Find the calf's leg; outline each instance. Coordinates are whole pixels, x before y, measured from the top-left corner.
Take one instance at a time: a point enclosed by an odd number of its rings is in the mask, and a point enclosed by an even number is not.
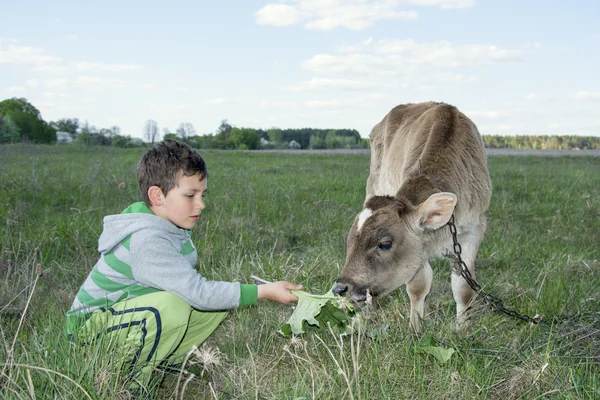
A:
[[[475,295],[475,291],[470,286],[466,280],[460,275],[460,270],[463,266],[457,265],[458,271],[452,273],[451,280],[453,295],[456,303],[457,319],[457,328],[462,328],[468,326],[470,315],[470,303]],[[461,257],[468,269],[472,278],[476,279],[475,260],[479,245],[479,242],[465,242],[462,246],[462,252]]]
[[[408,284],[406,289],[410,300],[410,326],[415,333],[420,333],[420,321],[424,315],[424,301],[431,288],[433,273],[430,264],[427,262],[416,274]]]

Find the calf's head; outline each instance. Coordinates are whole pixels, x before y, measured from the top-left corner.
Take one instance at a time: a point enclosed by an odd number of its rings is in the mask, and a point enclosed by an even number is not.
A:
[[[361,212],[357,215],[347,238],[347,251],[345,264],[333,288],[334,293],[348,296],[352,301],[360,303],[367,299],[367,290],[372,297],[385,295],[400,286],[409,282],[428,259],[427,249],[428,231],[436,230],[444,226],[452,215],[458,198],[453,193],[444,192],[433,194],[420,204],[413,204],[404,197],[376,196],[369,199]]]

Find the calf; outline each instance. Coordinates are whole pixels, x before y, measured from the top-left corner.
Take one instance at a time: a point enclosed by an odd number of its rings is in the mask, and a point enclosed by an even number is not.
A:
[[[452,256],[454,247],[450,230],[445,227],[454,212],[459,242],[462,247],[462,259],[475,279],[475,258],[486,227],[485,213],[489,205],[491,194],[491,186],[483,141],[474,123],[454,107],[443,103],[428,102],[424,103],[400,105],[391,110],[372,130],[370,135],[371,147],[370,173],[366,186],[366,197],[362,211],[357,215],[347,237],[347,252],[345,264],[333,288],[334,293],[347,296],[354,302],[361,303],[370,295],[374,297],[382,296],[405,284],[410,300],[410,324],[415,333],[420,331],[419,325],[424,313],[424,301],[431,288],[433,273],[428,259],[444,255]],[[451,279],[453,295],[455,299],[459,326],[467,321],[467,308],[475,293],[459,274],[453,273]]]

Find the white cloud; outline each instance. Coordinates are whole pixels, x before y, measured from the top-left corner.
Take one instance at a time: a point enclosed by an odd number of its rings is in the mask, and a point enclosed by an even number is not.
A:
[[[86,62],[80,62],[75,65],[76,70],[87,71],[107,71],[114,72],[133,71],[137,71],[142,69],[142,67],[138,65],[132,64],[105,64]]]
[[[372,104],[382,99],[383,95],[376,93],[378,94],[369,94],[360,96],[344,97],[340,99],[310,100],[303,103],[303,107],[310,109],[315,108],[322,108],[337,109],[337,112],[342,113],[346,112],[350,109],[364,109],[366,104]]]
[[[477,82],[477,78],[474,76],[468,75],[444,73],[436,74],[436,78],[440,81],[446,82],[465,83],[472,83]]]
[[[63,93],[53,92],[45,92],[43,93],[45,97],[54,98],[64,98],[71,97],[68,95]]]
[[[399,2],[392,0],[377,1],[357,0],[295,0],[292,5],[277,3],[269,3],[254,14],[256,22],[261,25],[286,26],[304,23],[305,28],[315,30],[330,30],[340,27],[352,30],[362,30],[368,28],[373,23],[379,20],[389,19],[398,20],[415,20],[418,16],[418,12],[412,11],[398,10]]]
[[[335,74],[345,72],[361,74],[393,73],[398,71],[396,67],[390,63],[384,57],[366,54],[351,54],[343,56],[339,56],[327,54],[316,54],[310,59],[302,63],[302,68],[318,73],[327,74]]]
[[[123,80],[107,78],[86,76],[79,76],[69,83],[74,87],[84,89],[91,89],[95,90],[117,88],[122,88],[128,86],[129,82]]]
[[[369,38],[365,40],[358,43],[359,44],[344,46],[340,47],[338,51],[342,53],[356,53],[361,51],[365,48],[369,47],[373,41],[372,37],[369,37]]]
[[[421,6],[435,6],[439,7],[443,9],[454,9],[469,8],[475,6],[477,0],[409,0],[410,4]]]
[[[68,80],[65,78],[58,78],[54,79],[47,79],[45,82],[45,86],[51,88],[62,87],[66,87],[68,84]]]
[[[6,87],[5,92],[10,93],[24,93],[26,90],[27,89],[23,86],[11,86],[7,88]]]
[[[207,100],[207,103],[212,104],[220,105],[227,104],[240,104],[245,102],[243,99],[239,98],[227,98],[221,97],[219,98],[215,98]]]
[[[361,42],[360,52],[339,55],[325,54],[317,54],[302,64],[302,68],[321,74],[332,74],[349,73],[375,75],[394,75],[414,73],[424,74],[427,70],[438,68],[455,68],[464,67],[468,68],[499,64],[519,60],[520,50],[503,48],[493,45],[468,44],[464,45],[459,45],[446,41],[419,43],[411,39],[405,40],[380,40],[376,43]],[[438,74],[438,78],[442,80],[469,83],[476,79],[472,76]],[[341,50],[347,51],[353,47],[347,46]]]
[[[386,55],[395,55],[402,56],[402,60],[411,64],[427,64],[435,66],[451,67],[472,66],[476,66],[494,64],[509,61],[515,61],[519,59],[521,50],[501,48],[495,45],[477,44],[470,44],[460,45],[454,44],[448,41],[442,41],[426,43],[419,43],[411,39],[406,40],[381,40],[376,44],[375,52]]]
[[[573,95],[573,98],[579,100],[600,100],[600,92],[583,91],[579,91]]]
[[[304,13],[292,6],[284,4],[268,4],[255,13],[255,17],[257,24],[262,25],[287,26],[297,24],[307,17]]]
[[[310,79],[312,80],[297,83],[297,84],[290,87],[290,90],[297,91],[315,89],[336,89],[353,90],[371,88],[376,86],[374,83],[365,81],[346,79],[315,78]]]
[[[39,72],[56,73],[60,73],[70,71],[68,70],[70,69],[63,65],[43,65],[35,67],[32,69]]]
[[[264,100],[259,102],[259,108],[270,109],[295,109],[299,108],[299,106],[297,102],[282,101],[270,101]]]
[[[504,110],[488,110],[486,111],[468,111],[464,113],[471,118],[481,118],[494,119],[506,117],[510,113]]]
[[[40,68],[56,66],[62,62],[61,58],[49,55],[42,50],[38,48],[27,46],[21,46],[10,44],[4,44],[7,42],[0,42],[0,63],[9,64],[20,66],[33,67]]]

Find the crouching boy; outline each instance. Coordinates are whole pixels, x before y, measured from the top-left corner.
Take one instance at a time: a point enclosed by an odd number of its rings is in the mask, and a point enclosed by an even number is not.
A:
[[[100,258],[79,290],[67,315],[68,331],[71,338],[107,338],[128,356],[134,382],[147,383],[154,366],[181,363],[193,346],[199,346],[217,328],[229,309],[255,304],[260,299],[267,299],[286,304],[298,300],[289,292],[301,286],[284,281],[259,286],[234,282],[208,281],[193,268],[197,262],[197,252],[189,235],[205,207],[204,198],[207,188],[208,173],[203,158],[188,145],[172,140],[165,140],[146,152],[138,163],[137,178],[144,201],[132,204],[120,214],[106,216],[98,247]]]

